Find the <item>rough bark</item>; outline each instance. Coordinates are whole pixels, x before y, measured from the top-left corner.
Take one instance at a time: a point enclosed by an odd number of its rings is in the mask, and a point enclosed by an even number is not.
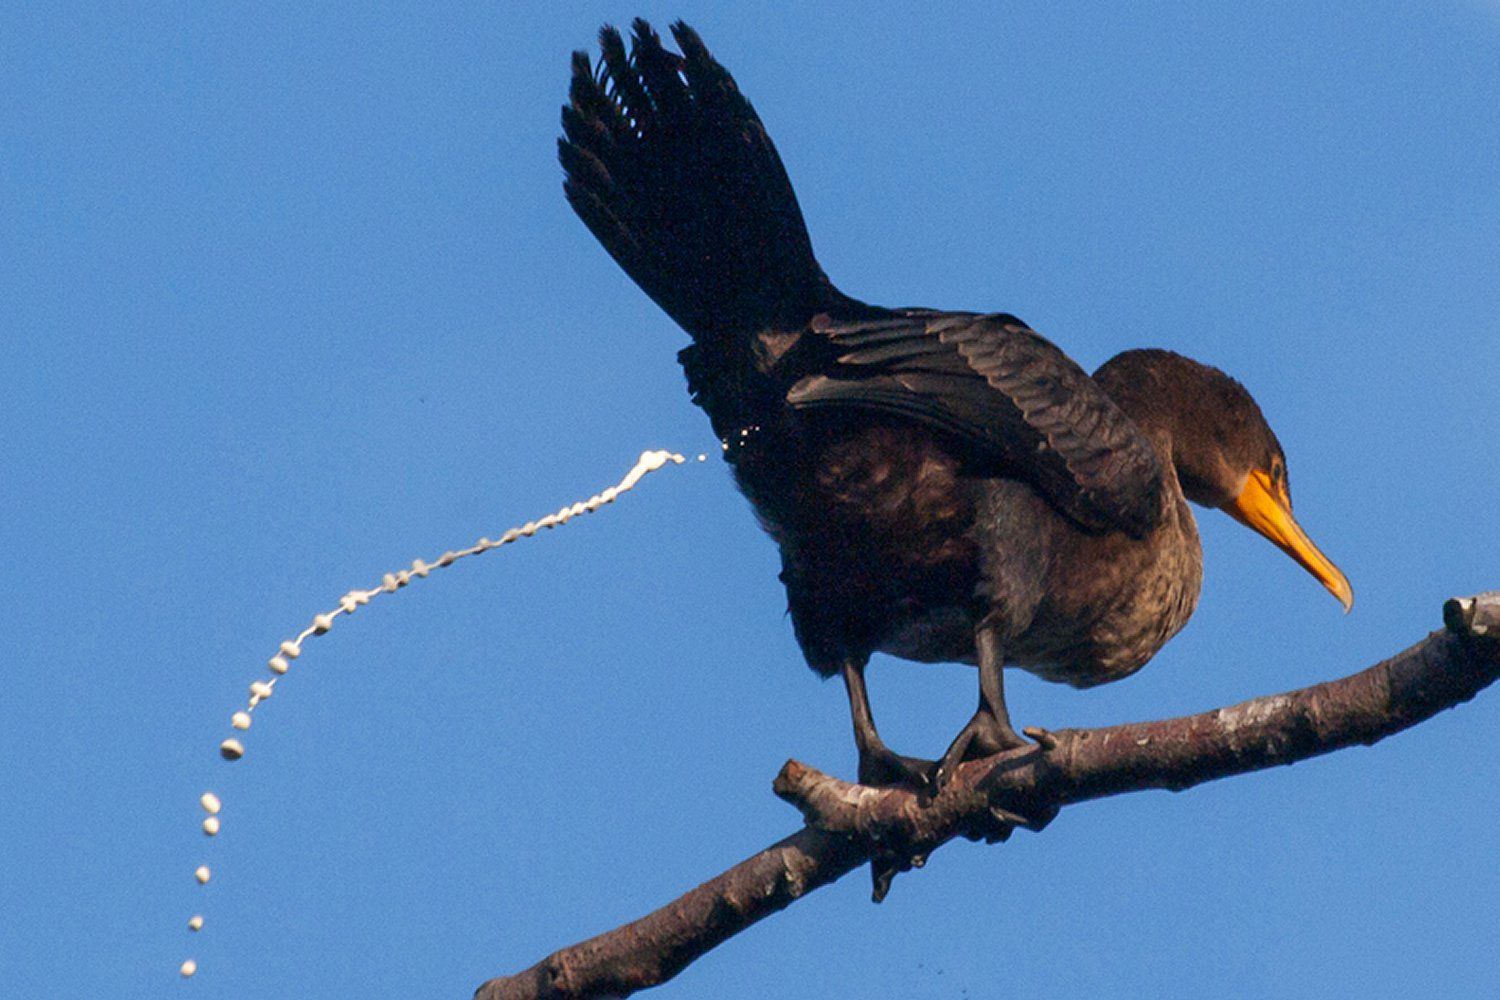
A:
[[[879,897],[895,872],[921,865],[928,853],[957,836],[1003,841],[1018,824],[1039,829],[1064,805],[1153,787],[1181,790],[1206,781],[1290,763],[1357,744],[1369,745],[1472,698],[1500,675],[1500,591],[1449,601],[1444,609],[1445,628],[1399,654],[1348,677],[1191,716],[1092,729],[1034,733],[1039,743],[961,766],[941,795],[928,801],[905,789],[876,789],[844,782],[789,760],[772,787],[803,812],[807,826],[641,919],[554,953],[524,972],[486,982],[476,993],[478,1000],[503,1000],[618,997],[665,981],[719,943],[811,891],[871,861]]]

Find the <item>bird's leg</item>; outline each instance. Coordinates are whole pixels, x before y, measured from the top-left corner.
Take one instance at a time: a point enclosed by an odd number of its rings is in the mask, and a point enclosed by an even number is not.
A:
[[[865,659],[849,659],[842,665],[842,674],[849,700],[855,740],[859,755],[858,779],[861,784],[876,786],[905,784],[919,789],[926,789],[931,762],[898,755],[885,746],[874,723],[864,679]]]
[[[935,792],[941,790],[961,762],[990,755],[1027,744],[1011,727],[1003,690],[1003,653],[997,629],[983,625],[976,633],[976,643],[980,689],[978,709],[956,737],[933,773],[931,783]]]

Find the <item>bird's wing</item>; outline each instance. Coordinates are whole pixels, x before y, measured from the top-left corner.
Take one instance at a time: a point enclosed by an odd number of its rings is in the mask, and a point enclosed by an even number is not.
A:
[[[692,29],[679,22],[671,28],[682,54],[669,51],[648,23],[635,21],[629,53],[618,31],[607,27],[600,34],[602,58],[596,73],[586,53],[575,53],[569,102],[562,110],[563,135],[558,152],[566,172],[565,193],[572,207],[631,278],[697,341],[717,342],[774,327],[793,330],[817,311],[845,301],[830,284],[815,259],[803,217],[779,155],[753,107]]]
[[[795,408],[860,407],[900,415],[953,434],[1006,475],[1032,483],[1054,507],[1089,528],[1144,535],[1160,517],[1161,470],[1152,444],[1091,378],[1062,351],[1012,316],[905,310],[882,317],[845,320],[816,316],[810,330],[832,349],[812,372],[794,382],[786,398]]]

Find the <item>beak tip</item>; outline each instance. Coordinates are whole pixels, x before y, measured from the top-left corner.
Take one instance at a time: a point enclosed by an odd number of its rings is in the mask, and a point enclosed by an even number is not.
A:
[[[1341,604],[1346,615],[1352,610],[1354,600],[1352,588],[1345,574],[1320,551],[1294,519],[1284,490],[1279,493],[1272,483],[1269,473],[1263,470],[1252,470],[1238,497],[1222,508],[1237,520],[1268,539],[1315,577]]]
[[[1348,615],[1352,610],[1354,603],[1354,597],[1352,589],[1345,581],[1342,587],[1333,590],[1334,595],[1340,602],[1342,606],[1344,614]]]

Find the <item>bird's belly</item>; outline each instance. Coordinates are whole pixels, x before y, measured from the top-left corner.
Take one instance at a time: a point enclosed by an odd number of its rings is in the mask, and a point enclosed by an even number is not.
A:
[[[1045,679],[1084,688],[1124,678],[1142,667],[1186,624],[1196,606],[1201,580],[1201,562],[1198,553],[1195,531],[1175,536],[1176,544],[1148,546],[1127,542],[1136,550],[1103,564],[1112,570],[1089,579],[1074,579],[1070,587],[1053,588],[1042,602],[1028,630],[1015,642],[1008,661]]]
[[[830,674],[844,661],[882,651],[923,662],[972,658],[977,549],[969,533],[973,515],[970,489],[958,473],[958,461],[930,433],[918,427],[871,422],[858,425],[820,424],[796,438],[779,440],[775,452],[748,446],[736,462],[737,479],[766,529],[780,545],[790,612],[802,650],[812,668]]]
[[[1090,687],[1127,677],[1144,666],[1180,628],[1161,615],[1139,616],[1109,616],[1099,622],[1074,630],[1052,626],[1042,635],[1026,635],[1008,662],[1046,680],[1081,688]]]
[[[885,632],[878,640],[877,650],[899,658],[926,663],[949,662],[976,663],[976,648],[974,638],[975,616],[968,607],[947,606],[920,609],[912,608],[911,613],[903,614],[899,608],[888,618]]]

